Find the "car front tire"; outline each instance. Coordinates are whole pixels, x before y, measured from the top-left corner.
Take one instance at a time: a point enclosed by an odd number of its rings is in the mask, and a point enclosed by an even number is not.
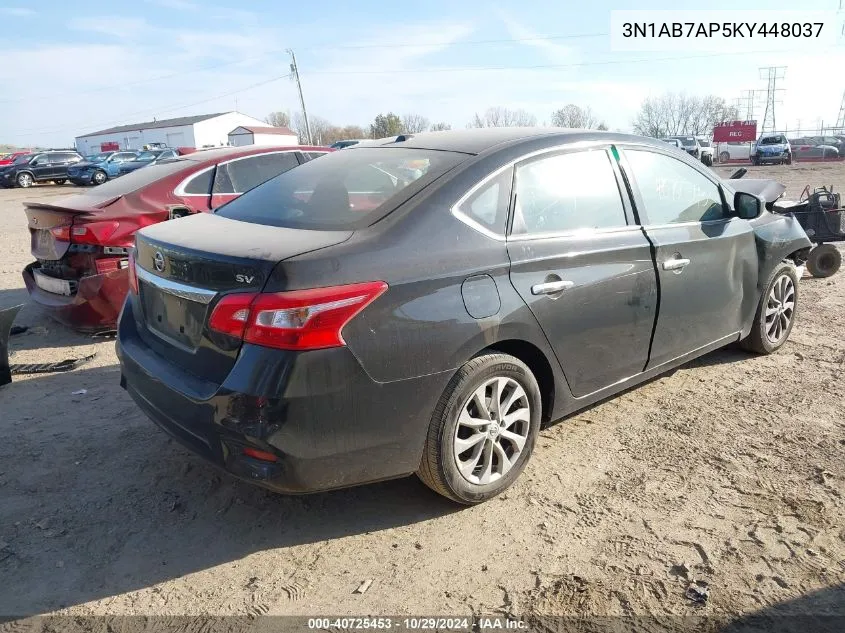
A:
[[[770,354],[778,350],[788,339],[796,317],[798,305],[798,279],[795,266],[788,262],[781,262],[771,274],[761,297],[750,334],[739,343],[746,350],[761,354]]]
[[[491,353],[474,358],[461,367],[449,383],[435,408],[431,421],[417,476],[432,490],[456,502],[467,505],[477,504],[496,496],[510,486],[523,470],[531,455],[539,432],[542,403],[538,384],[531,370],[517,358],[505,354]]]
[[[97,170],[93,175],[91,181],[95,185],[99,185],[105,183],[108,179],[107,174],[101,170]]]
[[[727,163],[730,159],[730,154],[727,152],[721,152],[719,156],[719,161],[722,163]]]
[[[34,180],[31,174],[24,172],[17,175],[16,182],[19,187],[26,188],[30,187],[34,184]]]

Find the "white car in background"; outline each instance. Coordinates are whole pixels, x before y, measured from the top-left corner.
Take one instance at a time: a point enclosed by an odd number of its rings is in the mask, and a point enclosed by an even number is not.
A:
[[[729,142],[719,143],[717,146],[719,162],[723,163],[732,160],[745,160],[750,161],[751,149],[754,143],[745,141],[747,142]]]
[[[712,143],[708,139],[701,137],[696,137],[700,147],[700,161],[707,166],[712,166],[714,162],[714,149]]]

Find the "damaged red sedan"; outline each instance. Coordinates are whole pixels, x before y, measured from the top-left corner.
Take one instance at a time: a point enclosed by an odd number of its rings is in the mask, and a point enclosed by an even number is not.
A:
[[[80,193],[58,199],[24,203],[31,237],[31,253],[37,259],[23,270],[23,277],[31,298],[58,321],[78,330],[92,332],[113,329],[128,289],[127,258],[138,229],[163,221],[214,209],[267,180],[330,151],[326,148],[306,146],[284,147],[262,147],[251,146],[200,151],[148,167]]]

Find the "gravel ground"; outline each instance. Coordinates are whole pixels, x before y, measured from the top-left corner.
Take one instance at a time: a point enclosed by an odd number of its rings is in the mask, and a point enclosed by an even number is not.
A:
[[[504,495],[479,507],[460,509],[433,494],[414,478],[306,497],[282,497],[230,480],[172,442],[139,412],[120,386],[113,343],[78,335],[49,320],[28,304],[16,322],[30,326],[29,333],[12,338],[13,362],[48,362],[97,352],[96,360],[69,374],[19,376],[0,393],[0,616],[54,613],[78,615],[281,614],[513,614],[531,619],[544,615],[737,615],[792,601],[792,611],[819,609],[823,603],[845,614],[845,536],[842,493],[845,422],[842,415],[845,354],[845,274],[826,280],[806,278],[800,284],[800,313],[789,343],[778,354],[760,358],[730,349],[717,352],[545,429],[523,477]],[[32,190],[0,190],[0,308],[28,301],[19,272],[31,257],[20,200],[61,195],[70,187],[40,186]],[[751,168],[751,177],[775,177],[788,184],[787,197],[797,197],[804,185],[832,184],[845,192],[845,170],[840,164]],[[710,596],[703,605],[685,596],[691,582],[706,583]],[[353,593],[365,579],[373,581],[366,594]]]

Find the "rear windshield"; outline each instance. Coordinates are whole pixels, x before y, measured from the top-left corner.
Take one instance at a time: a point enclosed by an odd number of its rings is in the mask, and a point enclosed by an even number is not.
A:
[[[174,159],[162,163],[154,164],[132,171],[117,179],[110,180],[94,189],[97,195],[121,195],[136,190],[162,178],[196,166],[196,162],[180,159]]]
[[[249,191],[215,211],[222,216],[250,223],[291,228],[332,230],[354,229],[368,226],[383,217],[408,196],[418,191],[467,157],[461,153],[394,147],[360,148],[354,146],[345,151],[332,153],[286,172]]]

